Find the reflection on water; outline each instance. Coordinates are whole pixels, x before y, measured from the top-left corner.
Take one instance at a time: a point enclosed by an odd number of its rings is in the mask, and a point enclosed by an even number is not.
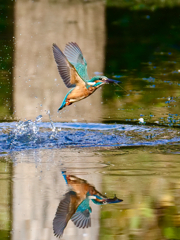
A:
[[[124,200],[119,199],[115,196],[114,198],[110,199],[103,195],[95,189],[95,187],[89,184],[86,180],[82,179],[79,178],[73,175],[67,175],[65,171],[61,171],[66,183],[71,187],[71,190],[66,193],[64,197],[60,202],[54,219],[53,222],[53,228],[55,236],[60,237],[61,237],[67,224],[70,219],[72,220],[76,227],[82,228],[86,228],[91,227],[91,214],[92,210],[89,203],[91,199],[94,204],[101,205],[106,204],[117,203],[122,201]]]
[[[144,150],[140,151],[135,150],[134,153],[120,155],[119,151],[110,153],[106,152],[104,156],[105,163],[111,162],[111,165],[103,175],[104,191],[114,191],[118,192],[116,188],[117,184],[120,183],[119,193],[122,194],[125,204],[124,209],[118,212],[116,206],[108,207],[103,211],[101,213],[101,231],[102,237],[107,234],[111,240],[114,235],[120,235],[125,237],[125,239],[179,239],[180,237],[179,205],[180,191],[180,184],[179,172],[180,168],[179,155],[160,154],[148,154],[148,152]],[[109,215],[114,221],[109,224]]]
[[[132,237],[136,239],[179,239],[179,234],[180,226],[179,222],[180,178],[180,171],[179,154],[168,154],[166,148],[162,149],[144,148],[138,150],[129,148],[130,149],[100,151],[84,149],[82,152],[77,149],[70,150],[66,149],[62,150],[36,150],[24,151],[17,153],[12,153],[7,166],[13,161],[13,168],[9,176],[13,184],[7,196],[11,196],[12,205],[6,210],[6,205],[1,205],[3,210],[8,214],[1,219],[2,226],[5,228],[6,221],[12,221],[12,238],[20,240],[23,239],[57,239],[53,235],[53,229],[52,222],[60,199],[62,199],[67,187],[60,170],[66,169],[69,174],[70,179],[77,180],[90,186],[89,182],[93,184],[104,195],[113,198],[115,193],[124,200],[119,204],[106,204],[101,207],[95,204],[91,205],[92,209],[91,218],[91,228],[78,229],[70,220],[63,234],[63,239],[68,239],[72,237],[76,239],[81,239],[85,237],[88,239],[114,239],[115,236],[121,239],[131,239]],[[5,182],[8,183],[8,179],[0,179],[1,188]],[[72,191],[76,188],[72,185]],[[85,178],[88,182],[83,182]],[[175,153],[175,149],[171,149]]]
[[[3,158],[0,158],[0,239],[9,239],[10,234],[12,227],[12,221],[11,223],[12,218],[12,214],[11,210],[12,206],[12,194],[11,196],[12,190],[12,184],[11,180],[12,176],[12,163]]]
[[[66,190],[66,184],[61,173],[62,168],[75,175],[85,178],[99,189],[101,189],[101,177],[99,174],[91,175],[94,165],[98,170],[102,167],[100,159],[87,152],[81,154],[76,151],[71,152],[64,150],[66,151],[40,151],[28,151],[15,153],[11,156],[14,162],[13,173],[13,231],[12,235],[13,239],[34,239],[56,239],[53,233],[53,228],[52,224],[59,201],[63,196]],[[89,240],[93,234],[94,239],[98,239],[99,219],[98,221],[100,208],[94,204],[92,207],[91,220],[92,218],[92,227],[87,229],[79,229],[70,221],[63,235],[63,239],[69,239],[69,237],[74,237],[81,240],[83,235],[86,235]],[[83,166],[84,160],[88,156],[85,166]]]

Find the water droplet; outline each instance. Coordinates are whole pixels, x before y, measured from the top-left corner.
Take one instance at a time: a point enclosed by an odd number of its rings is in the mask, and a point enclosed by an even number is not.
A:
[[[140,118],[138,119],[140,123],[144,123],[144,119],[142,118]]]

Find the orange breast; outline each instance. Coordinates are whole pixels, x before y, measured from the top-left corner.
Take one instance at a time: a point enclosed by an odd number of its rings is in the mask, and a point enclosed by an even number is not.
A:
[[[81,88],[81,87],[76,86],[74,90],[67,96],[67,100],[73,100],[73,99],[77,101],[85,98],[92,94],[96,89],[95,87],[91,87],[87,89],[85,86]]]

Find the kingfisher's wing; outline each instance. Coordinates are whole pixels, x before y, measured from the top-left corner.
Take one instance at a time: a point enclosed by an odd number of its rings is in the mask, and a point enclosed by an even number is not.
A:
[[[81,202],[76,193],[77,192],[71,191],[70,191],[66,193],[64,197],[60,202],[56,212],[55,217],[53,221],[53,225],[54,235],[58,237],[61,237],[67,224],[69,220],[73,215],[76,211],[78,206]]]
[[[89,78],[87,72],[87,63],[83,55],[81,50],[77,44],[78,43],[71,42],[67,44],[66,44],[64,52],[64,54],[67,58],[70,63],[75,67],[78,73],[82,78],[82,79],[86,81],[90,79]]]
[[[91,226],[91,219],[90,214],[92,211],[90,206],[89,205],[89,200],[88,198],[84,200],[78,207],[76,211],[71,218],[71,219],[75,225],[76,227],[83,228],[87,228]]]
[[[71,88],[76,86],[77,85],[85,85],[85,83],[78,73],[73,65],[69,62],[67,58],[63,53],[58,47],[56,44],[53,44],[53,50],[54,56],[57,66],[59,73],[65,84],[68,88]]]

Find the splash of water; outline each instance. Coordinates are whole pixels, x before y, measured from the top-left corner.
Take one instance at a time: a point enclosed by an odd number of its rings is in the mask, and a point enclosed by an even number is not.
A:
[[[72,147],[106,147],[144,146],[152,146],[162,144],[166,144],[179,143],[180,141],[179,133],[178,129],[154,127],[129,125],[115,124],[98,124],[87,123],[89,124],[81,123],[54,123],[51,118],[50,113],[48,111],[50,122],[41,122],[42,116],[38,116],[35,121],[29,120],[25,122],[21,121],[14,125],[14,123],[2,124],[0,134],[0,152],[17,151],[31,149],[63,148]],[[11,133],[7,130],[11,128]]]
[[[32,142],[36,143],[39,139],[39,134],[38,136],[39,130],[38,122],[39,123],[40,123],[42,118],[42,115],[38,115],[40,116],[36,117],[35,121],[30,120],[26,121],[25,122],[21,121],[16,124],[16,126],[9,134],[8,140],[9,144],[9,148],[12,149],[17,143],[22,142],[25,144],[29,144],[27,143]]]
[[[52,134],[50,136],[51,139],[56,139],[58,131],[61,131],[61,127],[60,129],[56,129],[56,128],[53,121],[52,120],[50,115],[50,111],[47,112],[47,113],[49,116],[49,118],[51,126]]]

